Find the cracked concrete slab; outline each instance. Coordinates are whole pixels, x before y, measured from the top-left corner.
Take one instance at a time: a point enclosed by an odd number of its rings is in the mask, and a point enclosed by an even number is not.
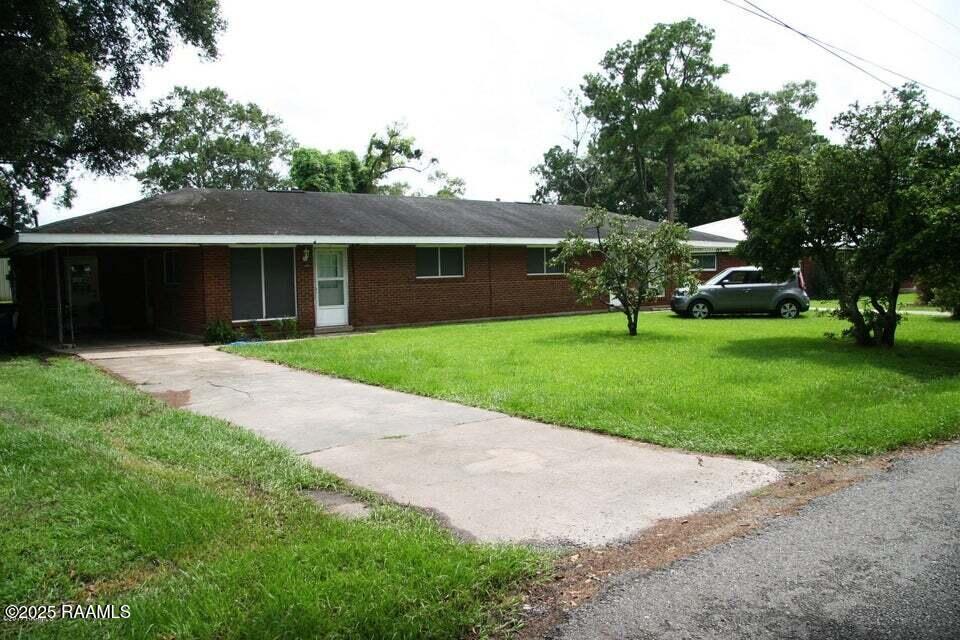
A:
[[[498,541],[598,545],[630,538],[661,518],[676,517],[703,509],[736,494],[756,489],[779,478],[779,472],[764,464],[722,457],[700,456],[612,437],[515,418],[498,413],[305,372],[217,351],[210,346],[179,347],[81,352],[82,357],[164,399],[176,398],[176,405],[195,412],[228,420],[288,446],[315,464],[361,486],[434,513],[467,536],[484,541]]]

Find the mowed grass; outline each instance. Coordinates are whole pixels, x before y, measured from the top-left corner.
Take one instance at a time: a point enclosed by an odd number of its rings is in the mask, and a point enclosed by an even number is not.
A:
[[[918,294],[914,292],[908,292],[899,295],[897,306],[898,310],[905,311],[930,311],[937,312],[941,310],[938,307],[922,303],[919,298]],[[834,309],[838,307],[839,303],[838,299],[817,299],[811,300],[811,307],[815,308]],[[871,308],[868,299],[864,298],[860,300],[860,306]]]
[[[825,332],[840,333],[844,323],[811,313],[792,321],[764,317],[691,320],[664,313],[641,314],[636,338],[628,337],[622,313],[390,330],[352,337],[255,344],[230,349],[236,352],[311,370],[541,420],[694,451],[724,453],[759,458],[802,458],[879,452],[903,445],[952,437],[960,433],[960,324],[943,318],[913,316],[902,323],[894,350],[860,348],[849,342],[824,338]]]
[[[542,567],[543,557],[519,547],[462,544],[426,517],[391,505],[377,505],[368,521],[346,521],[326,514],[299,493],[305,488],[342,488],[338,480],[306,464],[291,453],[227,423],[172,409],[75,360],[23,358],[0,362],[0,602],[25,604],[88,603],[130,605],[130,619],[104,621],[0,622],[0,636],[119,638],[450,638],[487,629],[517,604],[513,593]]]

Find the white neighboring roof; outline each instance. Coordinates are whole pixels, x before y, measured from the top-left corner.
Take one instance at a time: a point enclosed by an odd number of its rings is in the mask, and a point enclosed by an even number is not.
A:
[[[742,222],[739,216],[732,217],[697,226],[691,228],[690,230],[728,238],[738,242],[746,239],[746,233]]]

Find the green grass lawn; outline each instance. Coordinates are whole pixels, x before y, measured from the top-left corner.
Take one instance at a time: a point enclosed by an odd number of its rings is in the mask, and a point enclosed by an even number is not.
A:
[[[666,313],[641,314],[637,338],[628,337],[622,313],[596,315],[399,329],[354,337],[257,344],[230,348],[236,352],[307,369],[532,418],[695,451],[729,453],[752,457],[808,457],[877,452],[903,445],[951,437],[960,433],[960,324],[944,318],[912,316],[902,323],[894,350],[860,348],[846,341],[825,339],[825,332],[840,333],[844,323],[810,313],[792,322],[766,317],[689,320]]]
[[[898,309],[910,311],[910,310],[931,311],[937,312],[941,310],[937,307],[920,302],[918,293],[913,292],[900,294],[897,305]],[[810,301],[813,308],[825,308],[834,309],[838,307],[838,299],[815,299]],[[869,305],[869,301],[865,298],[860,301],[860,305]]]
[[[368,521],[346,521],[326,514],[299,493],[302,488],[340,488],[340,481],[311,467],[288,451],[227,423],[169,408],[73,359],[57,358],[45,362],[27,356],[0,363],[0,603],[47,604],[66,602],[128,604],[132,615],[127,621],[0,622],[0,637],[233,638],[449,638],[488,628],[517,602],[512,594],[542,567],[545,558],[524,548],[462,544],[429,519],[406,509],[380,503]]]

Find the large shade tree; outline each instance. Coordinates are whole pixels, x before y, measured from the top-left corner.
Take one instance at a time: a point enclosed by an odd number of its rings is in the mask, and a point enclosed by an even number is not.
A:
[[[154,194],[185,187],[231,189],[275,189],[289,186],[285,165],[296,143],[282,128],[282,120],[265,112],[256,104],[233,101],[219,88],[207,88],[199,91],[177,86],[167,97],[154,102],[146,153],[147,165],[135,175],[142,183],[144,192]]]
[[[749,237],[738,248],[746,258],[771,272],[785,273],[805,257],[812,257],[823,269],[840,297],[837,315],[851,323],[847,332],[860,344],[893,346],[900,317],[896,308],[902,281],[924,273],[930,279],[950,276],[960,265],[960,200],[957,196],[960,144],[955,127],[945,115],[929,107],[922,92],[916,86],[908,85],[888,93],[881,102],[865,106],[855,105],[834,119],[834,126],[846,136],[843,145],[823,145],[810,154],[783,153],[771,161],[742,217]]]
[[[142,65],[164,63],[178,40],[195,47],[205,56],[216,56],[216,35],[223,27],[217,0],[168,0],[160,3],[131,0],[11,0],[0,11],[0,210],[9,226],[23,227],[34,213],[36,201],[48,198],[59,184],[61,204],[69,204],[73,191],[69,183],[70,170],[76,166],[100,174],[116,174],[126,169],[142,149],[145,116],[131,99],[140,84]]]
[[[676,197],[677,219],[691,226],[740,214],[768,156],[778,150],[806,151],[826,141],[817,132],[809,114],[817,101],[815,84],[808,82],[789,83],[777,91],[748,93],[739,97],[715,88],[677,165]],[[587,102],[581,94],[570,92],[562,110],[569,122],[565,143],[552,146],[544,155],[543,161],[531,170],[538,180],[533,199],[538,202],[594,206],[655,219],[663,217],[665,163],[652,151],[600,139],[597,121],[586,112]]]
[[[717,79],[727,72],[727,66],[712,62],[713,31],[691,19],[670,24],[657,24],[640,42],[625,41],[607,52],[601,63],[602,72],[586,76],[582,90],[588,99],[587,113],[596,118],[599,125],[598,146],[602,153],[616,154],[631,164],[635,180],[644,184],[647,172],[646,161],[651,155],[665,163],[663,212],[669,221],[675,220],[676,168],[708,105]]]

